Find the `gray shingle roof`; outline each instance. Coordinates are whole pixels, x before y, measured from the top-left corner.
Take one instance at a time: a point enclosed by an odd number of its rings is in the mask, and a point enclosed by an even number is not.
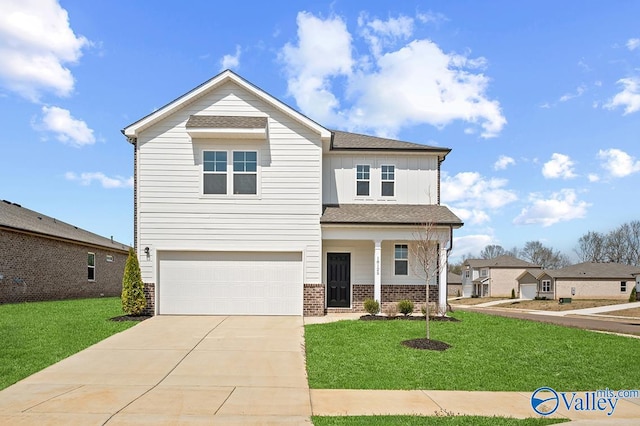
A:
[[[627,279],[631,280],[635,273],[640,273],[640,267],[616,263],[607,263],[585,262],[554,270],[544,270],[544,273],[554,278],[587,279]]]
[[[489,267],[500,268],[498,267],[507,268],[540,268],[539,266],[534,264],[517,258],[509,255],[504,255],[491,259],[467,259],[464,264],[469,264],[473,268],[485,268]]]
[[[186,128],[223,128],[227,129],[248,128],[265,128],[267,125],[267,117],[235,116],[224,116],[202,115],[191,115],[186,124]]]
[[[452,285],[461,284],[462,284],[462,276],[451,272],[448,272],[448,274],[447,283]]]
[[[344,204],[336,206],[324,206],[320,223],[327,224],[409,224],[415,225],[430,222],[441,225],[447,225],[462,226],[462,221],[445,206],[435,205],[397,205],[387,204],[383,205],[373,204]]]
[[[98,235],[48,216],[42,214],[22,207],[17,204],[2,200],[0,203],[0,227],[52,237],[103,247],[115,250],[127,251],[129,247],[116,241]]]
[[[399,151],[415,151],[438,152],[447,155],[451,150],[447,148],[430,146],[421,144],[359,134],[340,131],[332,130],[332,135],[331,150],[376,150]]]

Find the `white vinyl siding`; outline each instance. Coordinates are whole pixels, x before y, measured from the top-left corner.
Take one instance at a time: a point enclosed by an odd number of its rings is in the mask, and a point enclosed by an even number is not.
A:
[[[197,99],[164,120],[143,131],[138,138],[137,192],[138,196],[138,247],[150,247],[152,255],[139,257],[144,282],[156,282],[154,268],[156,264],[155,251],[162,250],[299,251],[303,253],[304,283],[320,283],[321,235],[319,219],[322,210],[321,199],[321,181],[322,157],[320,136],[305,126],[232,83],[227,83],[207,95]],[[258,195],[234,197],[231,192],[221,198],[202,194],[203,156],[204,151],[227,151],[230,157],[233,151],[256,152],[259,175]],[[246,139],[202,139],[192,140],[186,132],[185,123],[192,114],[268,116],[269,141]],[[231,172],[228,165],[227,179],[231,179]]]
[[[438,167],[437,156],[420,153],[402,154],[404,153],[372,154],[363,155],[340,151],[339,153],[329,152],[324,155],[323,180],[322,187],[324,204],[377,203],[420,204],[437,204],[437,187]],[[357,196],[357,185],[353,182],[357,175],[357,165],[370,165],[370,184],[369,197]],[[382,196],[382,165],[393,165],[394,191],[394,196]]]

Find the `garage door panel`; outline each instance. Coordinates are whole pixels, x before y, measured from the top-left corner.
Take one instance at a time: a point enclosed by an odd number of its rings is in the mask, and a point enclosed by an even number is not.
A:
[[[298,252],[258,253],[181,252],[165,252],[159,254],[160,264],[158,282],[159,312],[163,314],[225,314],[288,315],[302,315],[302,254]]]

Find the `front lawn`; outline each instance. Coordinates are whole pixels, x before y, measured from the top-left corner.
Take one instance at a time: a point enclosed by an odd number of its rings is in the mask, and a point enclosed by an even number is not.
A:
[[[542,386],[549,386],[558,391],[579,391],[605,389],[635,389],[638,385],[634,362],[640,349],[640,340],[529,321],[458,311],[452,315],[462,322],[431,322],[431,338],[449,343],[453,347],[443,352],[414,350],[403,346],[399,342],[425,336],[424,321],[345,321],[305,326],[306,355],[310,388],[345,389],[403,389],[517,391],[531,392]]]
[[[90,299],[12,304],[0,305],[0,390],[4,388],[109,336],[126,329],[137,323],[132,321],[114,322],[108,319],[122,314],[120,298],[100,298]]]
[[[565,422],[567,419],[530,418],[526,419],[521,419],[498,417],[466,416],[437,416],[433,417],[415,416],[361,416],[329,417],[313,416],[312,419],[314,426],[382,426],[386,425],[409,426],[422,426],[426,425],[435,426],[462,426],[466,425],[475,426],[541,426]]]

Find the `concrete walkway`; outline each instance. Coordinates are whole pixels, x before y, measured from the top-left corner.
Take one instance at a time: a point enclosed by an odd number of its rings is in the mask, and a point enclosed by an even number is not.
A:
[[[141,323],[39,372],[0,392],[0,425],[127,425],[222,424],[255,425],[310,424],[311,409],[304,362],[302,317],[268,317],[158,316]]]
[[[564,316],[571,315],[591,315],[617,311],[636,308],[640,308],[640,302],[634,302],[622,304],[601,306],[597,307],[562,311],[529,311],[533,313],[545,315]]]

